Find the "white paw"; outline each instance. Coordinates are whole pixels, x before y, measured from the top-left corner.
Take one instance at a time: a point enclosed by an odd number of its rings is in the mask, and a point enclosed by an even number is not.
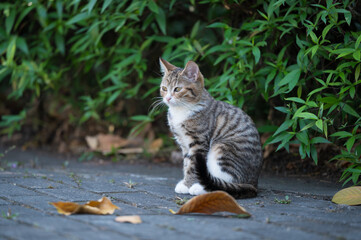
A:
[[[194,195],[200,195],[208,192],[204,190],[203,186],[198,183],[196,183],[192,185],[189,189],[189,194]]]
[[[189,193],[189,189],[188,187],[184,185],[184,181],[182,180],[176,185],[175,190],[175,192],[181,194],[187,194]]]

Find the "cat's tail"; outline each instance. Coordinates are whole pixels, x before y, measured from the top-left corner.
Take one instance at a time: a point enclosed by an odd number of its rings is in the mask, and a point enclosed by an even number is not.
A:
[[[196,154],[195,159],[196,159],[195,164],[195,168],[199,183],[203,186],[206,191],[214,191],[219,190],[224,191],[236,198],[251,198],[257,196],[257,189],[253,185],[249,184],[244,184],[230,183],[225,181],[210,174],[207,166],[206,159],[203,154]]]

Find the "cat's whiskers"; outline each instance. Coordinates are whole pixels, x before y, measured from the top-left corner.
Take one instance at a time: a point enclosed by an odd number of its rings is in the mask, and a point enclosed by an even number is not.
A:
[[[163,98],[161,96],[160,99],[159,99],[152,103],[148,110],[148,112],[153,113],[158,110],[160,110],[167,105],[163,102]]]

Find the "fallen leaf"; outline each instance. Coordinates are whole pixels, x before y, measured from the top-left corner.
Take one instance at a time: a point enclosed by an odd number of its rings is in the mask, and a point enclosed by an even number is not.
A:
[[[133,216],[120,216],[115,218],[116,223],[117,222],[126,223],[138,224],[142,223],[142,221],[140,217],[141,216],[135,215],[131,215]]]
[[[174,210],[170,209],[169,208],[169,212],[171,212],[173,214],[177,214]]]
[[[51,202],[50,204],[57,208],[58,213],[66,215],[77,214],[96,214],[98,215],[113,214],[116,209],[119,209],[119,207],[113,204],[107,197],[104,197],[96,201],[90,201],[85,204],[79,204],[71,202]]]
[[[354,187],[349,187],[341,190],[334,195],[332,199],[332,202],[339,204],[354,205],[360,205],[361,203],[361,186],[352,186]]]
[[[159,139],[154,139],[156,140],[152,141],[148,148],[148,152],[151,153],[157,153],[162,146],[163,144],[163,139],[161,138],[157,138]]]
[[[126,154],[136,154],[143,153],[143,148],[123,148],[125,149],[121,149],[117,150],[117,153]]]
[[[250,216],[252,215],[247,212],[244,208],[240,206],[232,196],[227,193],[223,191],[217,191],[213,192],[207,193],[194,197],[182,206],[176,214],[197,213],[211,214],[217,212],[229,212],[237,214],[244,214]]]
[[[95,137],[91,136],[86,136],[85,139],[88,145],[91,150],[96,150],[98,146],[99,142],[98,144],[98,140],[96,136]]]
[[[143,139],[137,138],[132,138],[126,139],[116,135],[110,134],[98,134],[95,136],[86,136],[85,139],[90,149],[94,151],[98,151],[103,153],[104,154],[113,153],[114,149],[119,153],[127,154],[137,153],[141,153],[143,152],[143,148],[139,147],[143,145]],[[123,148],[123,149],[119,149],[119,148]]]

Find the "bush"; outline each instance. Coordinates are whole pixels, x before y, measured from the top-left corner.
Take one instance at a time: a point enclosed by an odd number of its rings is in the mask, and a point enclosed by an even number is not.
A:
[[[190,59],[197,61],[206,77],[207,88],[216,98],[244,108],[256,121],[262,131],[274,132],[265,144],[278,144],[278,149],[289,149],[290,144],[298,144],[301,158],[311,157],[317,165],[318,159],[317,149],[320,143],[333,143],[341,149],[341,153],[333,158],[350,162],[349,166],[342,175],[342,180],[358,184],[361,171],[360,90],[361,46],[360,25],[360,4],[356,1],[297,1],[293,0],[265,1],[229,1],[205,0],[197,2],[171,1],[117,1],[113,0],[95,1],[64,0],[60,1],[18,1],[1,3],[0,48],[1,61],[0,78],[0,96],[8,95],[8,101],[17,98],[20,106],[4,115],[0,124],[3,128],[2,133],[11,134],[30,119],[34,128],[44,128],[44,114],[54,118],[54,111],[62,111],[62,120],[76,126],[95,120],[103,124],[137,131],[147,123],[155,121],[161,111],[147,112],[153,97],[158,96],[158,57],[162,56],[176,65],[182,66]]]

